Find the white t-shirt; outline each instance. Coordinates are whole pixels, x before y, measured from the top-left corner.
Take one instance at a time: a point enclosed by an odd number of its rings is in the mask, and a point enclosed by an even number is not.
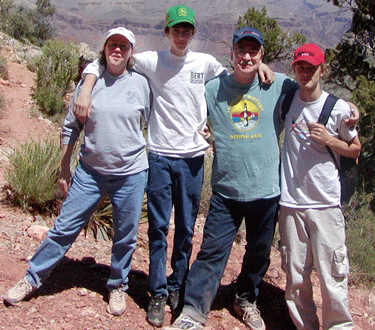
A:
[[[282,151],[281,170],[281,195],[280,204],[284,206],[295,208],[318,208],[335,206],[340,205],[340,189],[339,172],[334,162],[325,145],[323,145],[313,140],[310,136],[307,124],[313,122],[317,122],[328,93],[323,92],[319,99],[313,102],[305,102],[300,99],[298,91],[296,92],[289,111],[286,116],[285,121],[285,137],[284,146]],[[350,116],[350,107],[344,100],[338,100],[331,113],[331,115],[326,125],[326,129],[329,135],[334,136],[348,142],[352,140],[357,134],[356,129],[351,129],[345,124],[344,120]]]
[[[224,67],[212,56],[208,54],[189,51],[185,56],[175,56],[169,51],[148,51],[134,55],[135,63],[134,69],[148,78],[153,94],[153,104],[149,120],[147,144],[149,151],[164,156],[185,158],[203,155],[208,144],[198,131],[205,128],[207,116],[207,108],[204,96],[205,82],[226,71]],[[98,62],[86,67],[84,74],[92,73],[99,77],[99,69]]]

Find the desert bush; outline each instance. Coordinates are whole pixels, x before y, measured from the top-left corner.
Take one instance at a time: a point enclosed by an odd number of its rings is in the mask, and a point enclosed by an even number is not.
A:
[[[6,101],[4,96],[1,92],[0,95],[0,120],[3,116],[6,108]]]
[[[0,56],[0,78],[5,79],[3,80],[8,80],[9,76],[8,71],[6,59]]]
[[[48,0],[36,0],[36,9],[32,9],[22,5],[15,4],[13,0],[4,0],[0,2],[0,28],[9,35],[14,38],[23,42],[28,41],[38,46],[42,46],[46,40],[51,39],[56,32],[50,23],[55,12],[55,6]]]
[[[28,70],[35,73],[37,71],[38,65],[39,57],[34,57],[27,59],[27,61],[26,66]]]
[[[9,185],[12,195],[14,201],[25,209],[30,207],[37,210],[41,210],[47,206],[56,206],[61,199],[61,195],[57,183],[60,166],[61,155],[60,146],[55,142],[50,139],[41,142],[32,140],[11,149],[7,154],[9,162],[5,169],[5,178]],[[91,232],[96,237],[101,237],[107,239],[113,239],[112,214],[112,206],[107,196],[104,196],[85,228],[86,233]],[[80,147],[80,142],[78,141],[74,149],[71,159],[71,170],[73,174],[78,163],[78,155]],[[146,199],[145,197],[141,218],[146,218]],[[57,211],[56,207],[50,207],[47,209],[56,215]]]
[[[5,178],[14,194],[15,200],[23,207],[35,206],[42,207],[56,198],[58,191],[58,187],[57,183],[60,164],[60,148],[58,144],[50,138],[42,142],[31,140],[23,144],[18,145],[12,148],[6,155],[8,159],[9,163],[5,168]]]
[[[65,112],[66,103],[65,102],[65,97],[71,86],[71,82],[77,73],[78,54],[78,50],[76,46],[70,43],[67,44],[63,42],[55,40],[51,40],[42,47],[43,54],[37,61],[37,66],[35,84],[33,97],[38,105],[45,114],[52,116]]]
[[[373,202],[374,198],[373,194],[356,193],[354,196],[350,206],[344,206],[344,212],[346,220],[347,234],[347,244],[351,269],[350,280],[356,284],[360,283],[364,283],[370,286],[375,285],[375,231],[374,208]]]

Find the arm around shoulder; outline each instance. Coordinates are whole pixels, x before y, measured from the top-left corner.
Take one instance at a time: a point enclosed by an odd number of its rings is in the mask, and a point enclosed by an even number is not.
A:
[[[89,115],[90,110],[91,106],[91,95],[93,87],[97,79],[97,77],[93,74],[87,74],[82,84],[79,94],[74,103],[73,114],[74,112],[75,117],[83,123],[84,123]]]
[[[258,69],[258,72],[260,80],[263,84],[271,84],[273,83],[275,79],[275,75],[273,71],[269,68],[269,66],[263,63],[261,63]]]

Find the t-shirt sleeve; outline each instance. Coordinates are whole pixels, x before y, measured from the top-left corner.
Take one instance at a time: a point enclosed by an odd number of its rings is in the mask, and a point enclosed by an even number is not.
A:
[[[345,122],[351,115],[350,107],[348,103],[341,99],[339,99],[335,105],[333,111],[334,116],[332,117],[335,119],[335,123],[329,122],[326,124],[331,124],[333,130],[337,131],[340,139],[344,141],[348,142],[358,135],[358,133],[356,129],[348,126]]]
[[[97,78],[101,75],[102,75],[105,70],[104,66],[99,64],[99,60],[97,59],[91,63],[87,65],[82,74],[83,79],[85,78],[87,74],[94,74]]]
[[[227,74],[227,72],[226,68],[221,65],[213,56],[209,55],[208,54],[208,59],[207,64],[208,62],[206,78],[206,82],[210,80],[223,74]]]

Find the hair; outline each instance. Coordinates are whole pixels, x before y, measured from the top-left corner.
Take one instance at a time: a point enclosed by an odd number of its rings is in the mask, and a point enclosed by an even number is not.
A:
[[[106,69],[106,64],[107,64],[105,52],[104,50],[106,45],[108,41],[108,38],[103,46],[103,49],[100,51],[99,56],[99,63],[105,67]],[[133,56],[131,56],[128,61],[127,64],[127,70],[130,70],[134,65],[134,60]],[[132,45],[131,43],[131,48],[134,49],[133,43]]]
[[[168,34],[169,33],[169,29],[172,27],[181,27],[191,29],[194,34],[195,30],[195,26],[190,23],[186,22],[181,22],[183,23],[178,23],[170,27],[169,26],[165,26],[164,31],[165,34]]]

